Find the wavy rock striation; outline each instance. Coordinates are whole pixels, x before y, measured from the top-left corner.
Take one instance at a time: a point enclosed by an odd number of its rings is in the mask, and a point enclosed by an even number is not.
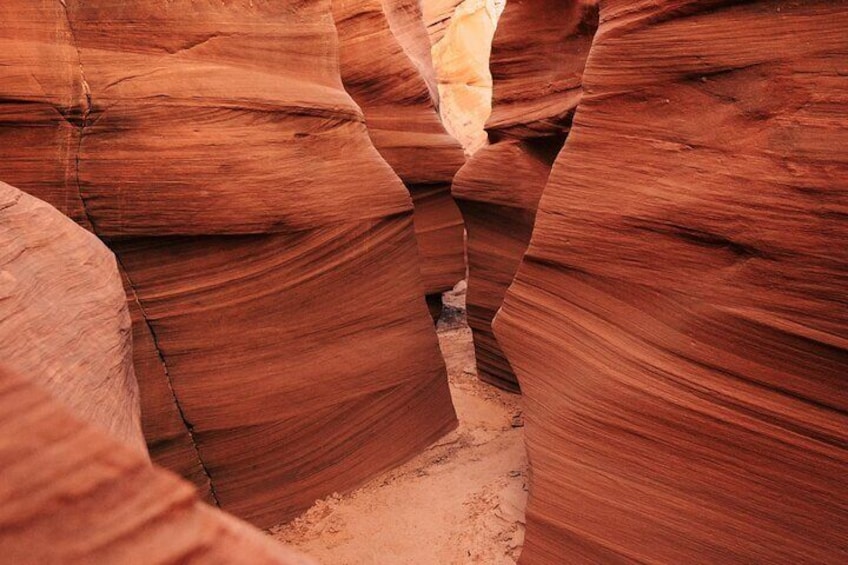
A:
[[[11,2],[0,36],[9,50],[0,52],[0,95],[10,116],[0,124],[0,140],[34,137],[45,148],[43,174],[25,165],[37,156],[18,145],[0,165],[0,174],[21,179],[23,188],[60,206],[109,242],[123,269],[135,324],[136,358],[153,458],[192,478],[222,507],[265,527],[291,517],[323,495],[353,488],[377,472],[404,461],[455,424],[444,367],[422,297],[410,194],[370,143],[361,111],[344,91],[339,74],[334,25],[329,2],[277,3],[244,0],[216,5],[189,2],[124,2],[120,11],[104,2],[67,0],[65,10],[59,2]],[[34,70],[38,80],[28,80],[25,65]]]
[[[444,129],[431,99],[427,85],[414,62],[393,33],[390,3],[377,0],[333,0],[333,10],[339,34],[341,72],[345,87],[364,112],[371,139],[378,150],[404,182],[413,198],[415,231],[422,260],[421,271],[428,300],[437,304],[436,315],[441,311],[441,293],[450,289],[465,276],[464,229],[460,213],[450,194],[450,184],[456,172],[465,162],[461,147]]]
[[[600,25],[584,76],[585,95],[541,201],[531,245],[495,324],[497,335],[520,379],[525,398],[527,445],[533,468],[523,562],[604,562],[841,563],[848,559],[848,493],[843,485],[848,462],[848,310],[844,307],[848,268],[848,191],[844,188],[848,172],[848,5],[843,2],[724,2],[603,0]]]
[[[437,108],[440,102],[435,69],[433,65],[430,40],[423,13],[422,0],[381,0],[382,8],[390,27],[395,40],[400,43],[407,55],[415,65],[420,75],[426,82],[434,104]]]
[[[95,237],[49,205],[0,181],[0,358],[8,369],[33,375],[34,380],[83,420],[97,425],[128,446],[147,455],[140,423],[139,393],[133,368],[129,316],[114,255]]]
[[[245,562],[267,564],[307,565],[312,562],[274,542],[257,530],[201,502],[192,486],[167,472],[150,465],[148,458],[74,416],[37,385],[4,370],[0,370],[0,457],[0,473],[5,478],[0,497],[0,550],[6,563],[204,563]]]
[[[467,299],[469,323],[473,331],[479,374],[483,380],[509,390],[518,390],[519,385],[492,332],[491,324],[530,240],[537,206],[554,160],[568,133],[574,111],[580,99],[582,73],[597,24],[598,11],[595,2],[534,0],[508,3],[503,13],[494,39],[490,66],[494,79],[493,112],[486,127],[492,144],[478,151],[456,176],[452,190],[465,218],[468,237],[469,286]]]
[[[0,110],[3,116],[0,126],[3,159],[0,166],[4,178],[29,193],[51,204],[86,228],[92,229],[81,195],[78,173],[81,136],[90,119],[90,88],[86,80],[66,5],[57,1],[40,0],[35,2],[7,2],[0,6],[0,86]],[[154,461],[193,479],[208,500],[212,499],[208,478],[201,465],[192,441],[169,386],[166,373],[134,292],[119,262],[119,268],[127,293],[127,303],[133,323],[133,363],[140,392],[142,425],[151,455]]]

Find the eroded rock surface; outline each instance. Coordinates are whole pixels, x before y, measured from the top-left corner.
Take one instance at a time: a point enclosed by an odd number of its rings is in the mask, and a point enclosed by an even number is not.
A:
[[[136,358],[153,458],[192,478],[222,507],[265,527],[286,520],[324,494],[352,489],[375,473],[406,460],[455,424],[443,363],[424,302],[408,191],[371,144],[361,111],[343,89],[338,68],[336,35],[329,1],[283,3],[244,1],[213,5],[188,1],[123,1],[120,11],[102,1],[45,2],[7,2],[0,37],[8,49],[0,51],[0,97],[8,114],[0,129],[2,141],[35,138],[32,154],[18,140],[0,165],[0,174],[17,178],[27,191],[43,196],[108,240],[123,269],[136,324]]]
[[[130,321],[114,256],[102,242],[51,206],[0,181],[0,359],[8,369],[26,373],[83,420],[98,426],[126,445],[146,455],[140,423],[138,387],[133,369]]]
[[[421,259],[421,270],[426,294],[439,296],[465,276],[464,230],[460,213],[450,194],[450,184],[456,172],[465,163],[461,145],[444,130],[426,84],[416,65],[393,32],[398,26],[391,26],[392,2],[377,0],[333,0],[333,10],[339,34],[341,72],[345,87],[364,112],[369,134],[376,147],[409,189],[415,205],[414,223]],[[395,11],[408,2],[396,2]],[[427,41],[422,33],[415,41]]]
[[[452,189],[462,211],[468,234],[468,307],[469,325],[473,328],[480,378],[508,390],[518,390],[518,383],[492,332],[491,324],[529,242],[537,206],[554,160],[567,136],[574,111],[580,99],[582,73],[597,24],[597,3],[580,0],[563,1],[534,0],[506,4],[492,47],[491,66],[494,83],[493,111],[486,128],[492,144],[480,149],[458,173]]]
[[[0,179],[52,205],[82,225],[89,226],[76,183],[76,155],[79,146],[85,96],[78,55],[63,3],[56,0],[8,0],[0,4],[0,145],[2,152]]]
[[[848,495],[843,484],[848,461],[848,310],[844,307],[848,261],[848,191],[848,111],[848,5],[844,2],[721,2],[603,0],[600,25],[584,76],[585,93],[568,140],[542,197],[530,247],[495,325],[496,333],[520,379],[525,398],[527,446],[532,472],[524,563],[630,561],[678,563],[697,562],[841,563],[847,559]]]
[[[251,527],[201,502],[192,486],[168,472],[152,466],[144,455],[78,418],[33,382],[0,368],[0,465],[3,483],[0,495],[0,548],[5,562],[22,564],[53,563],[217,563],[245,562],[267,564],[307,565],[313,562],[274,542]]]
[[[430,40],[423,13],[422,0],[381,0],[383,10],[395,39],[401,44],[406,54],[413,62],[418,70],[420,75],[426,82],[432,99],[435,105],[439,107],[439,95],[432,57]]]
[[[504,0],[424,0],[424,19],[429,22],[429,30],[431,34],[433,63],[435,67],[440,97],[440,114],[445,127],[463,146],[467,154],[471,155],[488,143],[484,125],[491,111],[492,79],[489,69],[490,50],[498,19],[504,7]]]

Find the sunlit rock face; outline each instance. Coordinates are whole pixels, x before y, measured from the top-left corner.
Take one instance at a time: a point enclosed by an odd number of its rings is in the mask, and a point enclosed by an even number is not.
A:
[[[484,125],[491,112],[492,80],[489,68],[490,49],[497,22],[504,6],[503,0],[422,0],[423,11],[433,45],[432,52],[440,96],[440,114],[445,127],[463,146],[467,154],[472,154],[485,145],[487,141]]]
[[[455,424],[444,368],[423,295],[409,193],[371,144],[361,111],[344,91],[339,73],[336,34],[329,1],[290,3],[243,1],[222,3],[128,1],[120,7],[101,1],[3,2],[0,29],[0,97],[3,103],[1,178],[14,179],[21,188],[54,204],[105,239],[118,256],[135,325],[135,357],[147,437],[154,459],[196,480],[206,498],[259,525],[270,525],[292,517],[322,495],[352,489],[379,471],[405,461]]]
[[[5,480],[0,495],[0,547],[5,563],[221,563],[244,562],[265,564],[308,565],[311,561],[279,545],[255,529],[203,503],[192,486],[173,475],[151,465],[147,457],[96,426],[86,422],[42,388],[23,376],[0,368],[0,410],[4,416],[0,422],[0,472]]]
[[[465,277],[464,230],[460,213],[450,194],[450,184],[456,172],[465,163],[462,148],[444,129],[434,105],[427,83],[405,45],[427,43],[422,20],[418,19],[419,35],[412,36],[412,23],[405,27],[390,24],[402,8],[409,3],[377,0],[334,0],[333,9],[339,35],[341,72],[345,87],[364,112],[368,131],[375,146],[409,189],[415,205],[414,223],[421,259],[421,270],[425,291],[440,301],[440,294]],[[402,43],[396,33],[409,32]]]
[[[494,78],[494,107],[486,129],[492,143],[474,154],[455,178],[453,193],[459,204],[467,226],[469,275],[467,303],[469,323],[473,330],[479,375],[485,381],[510,390],[518,390],[519,384],[492,332],[491,324],[529,242],[538,203],[554,161],[568,133],[574,111],[580,99],[582,73],[597,24],[598,11],[594,2],[535,0],[509,3],[502,15],[492,48],[491,67]]]
[[[51,206],[0,181],[0,363],[8,369],[32,375],[32,379],[83,420],[97,426],[128,447],[147,455],[140,423],[139,393],[133,368],[130,321],[114,256],[102,242]]]
[[[848,313],[846,309],[848,173],[848,10],[843,2],[722,2],[605,0],[601,2],[600,24],[584,76],[585,93],[569,136],[542,196],[531,245],[495,324],[497,337],[519,377],[524,394],[528,454],[533,467],[523,562],[603,562],[844,563],[848,536],[848,491],[843,487],[848,460]]]

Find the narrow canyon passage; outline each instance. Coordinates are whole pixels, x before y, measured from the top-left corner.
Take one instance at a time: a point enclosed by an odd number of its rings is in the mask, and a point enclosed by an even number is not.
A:
[[[465,281],[444,296],[446,307],[438,326],[440,346],[446,361],[452,398],[460,426],[404,465],[379,476],[350,494],[323,498],[296,520],[271,529],[272,536],[326,564],[350,565],[367,564],[404,564],[427,565],[471,563],[510,565],[515,563],[522,548],[524,536],[524,514],[528,484],[521,397],[480,381],[477,374],[472,341],[465,315]]]
[[[778,564],[848,565],[848,5],[846,0],[4,0],[0,4],[0,563],[344,565]]]

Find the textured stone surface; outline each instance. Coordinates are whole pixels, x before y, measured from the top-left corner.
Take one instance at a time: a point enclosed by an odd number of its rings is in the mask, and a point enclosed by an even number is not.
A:
[[[85,95],[79,68],[79,56],[74,44],[63,4],[57,0],[8,0],[0,3],[0,146],[2,153],[0,179],[49,203],[81,224],[88,225],[76,181],[76,155],[80,140],[80,126],[83,120],[82,111]]]
[[[395,39],[401,44],[408,57],[413,61],[421,76],[426,82],[433,102],[438,108],[439,102],[439,95],[431,51],[430,37],[425,23],[422,6],[422,0],[381,0],[383,9]]]
[[[49,205],[0,181],[0,357],[4,366],[19,372],[25,372],[83,420],[97,425],[131,448],[146,454],[140,423],[138,387],[133,369],[130,321],[114,256],[98,239]]]
[[[486,126],[492,140],[505,136],[521,138],[532,138],[561,135],[563,128],[570,124],[574,109],[582,94],[581,82],[583,70],[597,23],[597,0],[533,0],[521,2],[508,3],[500,19],[493,46],[490,66],[493,80],[492,112]]]
[[[551,166],[562,143],[562,138],[545,138],[532,141],[507,140],[496,143],[478,151],[456,177],[453,189],[467,226],[468,280],[467,309],[469,325],[472,329],[479,377],[485,381],[511,391],[519,391],[519,384],[492,331],[491,324],[514,277],[530,239],[539,198],[547,181]],[[509,168],[508,174],[503,173],[505,163]]]
[[[128,307],[132,321],[133,363],[136,376],[139,382],[142,427],[151,456],[157,464],[178,474],[194,483],[204,500],[210,503],[216,503],[212,494],[210,477],[202,464],[195,443],[187,427],[176,400],[167,370],[137,296],[124,273],[124,283]]]
[[[388,220],[370,225],[345,225],[294,235],[152,239],[115,243],[156,333],[178,399],[189,422],[222,507],[263,524],[293,516],[323,493],[348,490],[375,472],[420,449],[454,424],[442,364],[431,340],[433,333],[420,293],[396,294],[396,288],[419,289],[411,220],[407,215],[403,221]],[[363,278],[362,272],[391,273],[395,278]],[[197,272],[209,273],[209,283],[197,289]]]
[[[40,387],[5,370],[0,371],[0,474],[4,477],[0,495],[0,550],[7,563],[215,563],[308,564],[313,562],[277,544],[257,530],[201,502],[191,486],[170,473],[152,466],[145,456],[78,419]]]
[[[473,330],[480,378],[508,390],[518,390],[518,383],[492,332],[491,324],[529,242],[537,206],[554,160],[568,133],[573,113],[580,98],[582,72],[597,23],[597,8],[594,2],[575,0],[556,2],[545,0],[530,0],[508,4],[502,15],[492,48],[491,67],[495,80],[493,115],[486,127],[492,143],[475,153],[456,176],[452,191],[462,211],[468,234],[469,289],[468,294],[469,323]]]
[[[421,5],[424,22],[429,35],[431,44],[436,44],[444,35],[457,6],[461,4],[464,0],[422,0]]]
[[[445,127],[463,146],[467,154],[472,154],[488,143],[484,125],[491,111],[492,85],[489,63],[492,41],[499,16],[503,8],[503,0],[465,0],[458,3],[453,1],[446,4],[440,0],[426,0],[424,4],[426,16],[432,20],[431,29],[433,42],[432,55],[437,77],[441,103],[440,114]],[[454,7],[449,19],[442,13],[449,5]]]
[[[422,263],[421,270],[426,293],[439,295],[465,276],[465,266],[462,218],[450,195],[450,184],[456,172],[465,161],[461,146],[444,129],[431,99],[427,83],[422,77],[416,64],[393,32],[400,27],[390,25],[392,15],[409,2],[370,0],[333,0],[333,10],[339,34],[341,72],[345,87],[364,112],[369,133],[376,147],[409,189],[415,205],[415,228]],[[407,37],[404,43],[409,44],[411,39],[427,42],[423,33],[415,37]]]
[[[848,313],[846,309],[848,176],[848,5],[844,2],[720,2],[607,0],[601,3],[601,23],[584,76],[586,93],[541,201],[532,242],[494,328],[520,380],[524,394],[528,454],[533,467],[523,560],[527,563],[625,561],[680,563],[702,562],[843,563],[848,557],[848,495],[843,485],[848,461]]]
[[[338,66],[336,35],[329,1],[278,3],[243,0],[226,3],[124,1],[118,11],[109,2],[68,0],[65,5],[44,1],[10,3],[0,34],[9,49],[0,52],[0,96],[9,115],[0,125],[0,141],[33,135],[42,144],[29,154],[23,144],[4,146],[0,174],[18,178],[27,191],[46,197],[110,243],[124,271],[135,324],[136,357],[148,436],[154,459],[192,478],[212,501],[260,525],[286,520],[324,494],[351,489],[378,471],[402,462],[455,424],[444,368],[424,301],[408,191],[371,144],[361,111],[343,89]],[[32,81],[25,65],[39,72]],[[44,166],[26,168],[35,159]]]

